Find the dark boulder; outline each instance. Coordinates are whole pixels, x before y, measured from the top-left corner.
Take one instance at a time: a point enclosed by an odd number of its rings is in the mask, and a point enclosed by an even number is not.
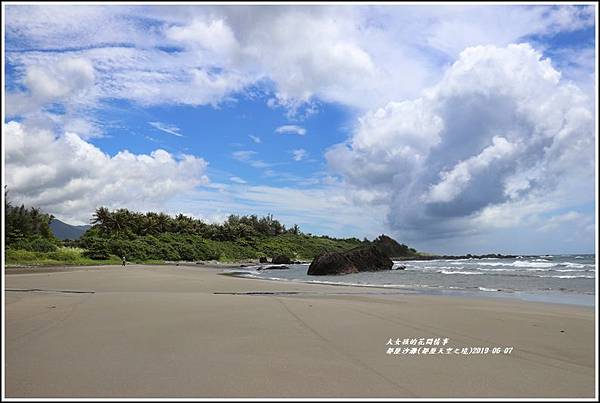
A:
[[[276,264],[290,264],[292,263],[290,258],[284,255],[278,255],[273,257],[271,263]]]
[[[358,268],[354,265],[352,261],[342,253],[330,252],[319,254],[313,261],[308,268],[307,275],[329,275],[346,274],[359,272]]]
[[[260,263],[268,263],[268,261],[267,257],[260,257],[259,260]]]
[[[339,253],[337,252],[326,252],[319,255],[313,260],[309,267],[307,275],[329,275],[346,274],[367,271],[376,271],[389,270],[393,267],[393,262],[377,248],[372,245],[367,247],[359,247],[346,252]]]

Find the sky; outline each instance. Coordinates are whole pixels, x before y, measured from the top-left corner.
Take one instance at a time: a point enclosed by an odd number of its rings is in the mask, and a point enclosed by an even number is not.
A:
[[[37,207],[70,224],[87,224],[97,207],[182,213],[210,222],[221,222],[230,214],[272,214],[287,226],[298,224],[305,233],[373,239],[383,232],[419,250],[440,253],[593,253],[595,248],[596,50],[596,5],[552,5],[498,4],[378,5],[180,5],[66,4],[35,5],[3,3],[5,91],[3,131],[4,179],[11,201]]]

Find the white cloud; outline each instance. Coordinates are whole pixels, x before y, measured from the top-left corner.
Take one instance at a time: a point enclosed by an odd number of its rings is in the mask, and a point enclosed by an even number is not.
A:
[[[232,153],[232,157],[237,160],[242,161],[249,161],[256,153],[255,151],[247,150],[240,150],[242,151],[237,151]]]
[[[110,88],[103,88],[105,93],[112,93],[120,98],[129,99],[144,105],[172,104],[197,105],[211,105],[215,106],[228,99],[234,93],[241,91],[252,82],[249,78],[234,72],[216,73],[204,68],[191,68],[184,71],[158,72],[150,72],[138,70],[131,70],[124,72],[116,72],[112,73]]]
[[[302,127],[295,125],[284,125],[275,129],[275,132],[279,134],[293,134],[303,136],[306,134],[306,129]]]
[[[261,138],[259,136],[249,135],[249,137],[254,143],[259,144],[261,143]]]
[[[32,66],[28,69],[24,82],[34,97],[38,97],[44,99],[62,98],[77,91],[88,87],[93,84],[94,78],[94,71],[90,62],[84,59],[64,59],[52,69],[36,66]]]
[[[465,49],[440,82],[416,100],[389,104],[384,108],[365,114],[348,143],[332,147],[326,154],[329,166],[343,177],[348,186],[378,194],[373,201],[391,206],[388,219],[391,226],[406,236],[435,237],[474,231],[486,216],[487,228],[494,227],[492,217],[524,217],[536,215],[571,204],[594,201],[594,119],[590,102],[579,89],[571,84],[561,82],[559,72],[554,69],[550,61],[526,44],[503,47],[483,46]],[[542,201],[552,196],[557,202],[544,205]],[[541,210],[533,211],[527,206],[536,206]]]
[[[271,167],[277,164],[272,163],[268,163],[262,160],[255,159],[254,157],[257,153],[255,151],[247,150],[242,150],[231,153],[231,156],[236,160],[246,163],[255,168],[262,169]]]
[[[276,83],[279,102],[293,107],[299,102],[305,102],[316,96],[329,101],[340,101],[343,93],[354,101],[353,97],[348,95],[348,91],[363,90],[367,79],[376,79],[377,69],[374,62],[366,49],[356,39],[359,28],[358,16],[348,9],[297,7],[293,8],[282,7],[251,13],[242,13],[239,9],[231,10],[229,16],[234,23],[246,60],[255,65]]]
[[[112,157],[72,132],[57,136],[51,132],[28,127],[14,120],[4,125],[5,144],[6,182],[11,196],[16,202],[39,207],[43,210],[70,221],[87,222],[95,208],[102,205],[114,208],[127,207],[135,209],[158,207],[177,194],[188,191],[208,182],[205,172],[207,163],[201,158],[190,155],[175,156],[159,148],[150,154],[134,154],[124,149]]]
[[[32,65],[27,67],[22,81],[27,88],[26,92],[17,91],[7,93],[7,116],[20,115],[38,111],[40,107],[52,102],[61,102],[70,104],[85,103],[94,93],[95,72],[91,62],[83,58],[66,58],[59,59],[56,63],[47,65]]]
[[[582,214],[575,211],[570,211],[563,214],[555,215],[546,220],[544,224],[537,230],[542,231],[546,231],[557,228],[563,224],[567,223],[578,222],[579,224],[583,224],[583,221],[587,221],[586,219],[587,217]]]
[[[306,158],[307,154],[307,151],[303,149],[297,149],[292,151],[294,161],[300,161]]]
[[[192,51],[168,52],[155,48],[114,46],[51,52],[14,52],[7,54],[7,58],[17,67],[13,77],[25,87],[36,82],[27,79],[27,71],[49,70],[48,76],[52,77],[65,58],[87,60],[94,69],[95,79],[94,86],[86,93],[79,94],[79,103],[85,102],[92,104],[99,99],[125,99],[144,105],[172,104],[201,105],[217,105],[230,100],[235,93],[241,92],[248,86],[256,82],[257,77],[251,74],[213,65],[208,62],[211,58],[200,57]],[[15,103],[28,93],[17,92],[9,94],[16,99]],[[53,101],[42,97],[41,102]],[[13,114],[23,113],[21,110],[15,110]]]
[[[159,130],[178,137],[185,137],[180,133],[180,129],[177,127],[172,125],[168,125],[160,122],[149,122],[147,123],[158,130]]]
[[[238,177],[234,176],[229,178],[230,181],[239,184],[243,184],[247,183],[246,181]]]
[[[451,202],[467,188],[472,178],[489,168],[490,165],[498,160],[512,157],[516,150],[517,146],[508,142],[505,138],[497,136],[492,138],[492,145],[488,146],[479,154],[458,163],[451,170],[440,172],[440,182],[430,186],[430,191],[425,196],[424,201],[431,203],[444,203]]]
[[[134,6],[114,7],[103,5],[87,5],[80,7],[53,5],[40,6],[19,4],[20,5],[9,5],[5,8],[7,21],[6,32],[8,36],[17,38],[17,43],[12,46],[33,49],[61,49],[66,47],[79,48],[93,47],[99,44],[110,45],[124,44],[139,45],[153,45],[158,43],[157,32],[146,27],[147,20],[133,18],[138,12],[142,15],[149,10],[144,7]]]
[[[268,7],[172,6],[48,6],[8,5],[7,10],[7,59],[16,66],[16,73],[24,79],[29,66],[54,66],[65,54],[90,60],[95,68],[97,77],[95,88],[100,97],[129,99],[147,106],[162,103],[198,105],[217,105],[230,99],[235,94],[266,81],[274,85],[273,102],[294,111],[317,100],[337,103],[366,110],[392,101],[418,96],[422,88],[436,82],[448,63],[468,46],[493,44],[505,46],[533,35],[548,35],[594,25],[594,9],[590,6],[533,6],[521,5],[420,7],[416,6],[377,7],[279,6]],[[51,51],[38,52],[31,49],[45,49]]]
[[[81,138],[86,139],[97,137],[102,137],[103,133],[99,123],[92,119],[88,119],[79,117],[70,117],[67,115],[51,115],[54,117],[62,124],[62,127],[65,132],[70,132],[78,134]],[[32,122],[31,117],[26,122]]]
[[[391,10],[392,16],[388,18],[390,28],[408,39],[409,33],[414,35],[412,41],[421,41],[455,59],[465,48],[480,45],[506,46],[533,35],[551,35],[561,32],[568,32],[594,25],[594,7],[586,7],[566,5],[545,7],[525,5],[510,6],[468,5],[463,6],[447,5],[433,8],[410,7]]]
[[[216,54],[226,54],[236,52],[239,46],[231,29],[223,19],[216,19],[212,20],[202,19],[195,19],[188,24],[183,26],[175,25],[166,28],[165,33],[166,37],[181,43],[185,46],[189,46],[194,49],[198,48],[208,50]]]

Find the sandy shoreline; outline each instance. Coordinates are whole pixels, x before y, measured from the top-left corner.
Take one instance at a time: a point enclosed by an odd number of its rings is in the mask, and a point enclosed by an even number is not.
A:
[[[124,269],[118,266],[73,268],[26,274],[5,275],[6,321],[6,397],[437,397],[595,397],[595,367],[594,308],[505,300],[418,295],[397,291],[296,283],[283,283],[218,275],[228,267],[154,266],[131,266]],[[449,338],[445,348],[498,347],[513,349],[511,354],[485,355],[435,354],[419,355],[387,354],[389,339]]]

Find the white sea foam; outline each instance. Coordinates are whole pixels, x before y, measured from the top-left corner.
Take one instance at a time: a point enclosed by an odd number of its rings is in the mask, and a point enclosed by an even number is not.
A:
[[[565,263],[560,263],[559,266],[565,266],[571,268],[579,268],[594,267],[594,265],[581,264],[577,263],[567,262],[563,262]]]
[[[336,281],[316,280],[293,279],[288,281],[294,281],[311,284],[333,285],[340,286],[365,287],[372,288],[380,288],[401,289],[412,288],[416,287],[423,288],[430,288],[430,286],[424,285],[414,285],[392,284],[389,283],[383,284],[361,283]]]
[[[233,274],[240,275],[244,277],[265,280],[279,281],[290,282],[298,282],[312,284],[332,285],[339,286],[370,287],[368,288],[382,288],[401,289],[418,287],[423,288],[428,288],[432,287],[437,288],[437,286],[418,285],[386,284],[359,283],[355,282],[332,281],[322,280],[310,280],[294,278],[285,278],[269,276],[263,276],[256,273],[245,271],[234,271]]]
[[[555,276],[538,276],[540,277],[547,278],[551,278],[568,279],[583,278],[593,279],[596,277],[592,276],[587,276],[583,275],[579,276],[575,275],[559,275]]]
[[[562,272],[588,272],[593,271],[595,270],[585,269],[554,269],[551,271]]]
[[[481,271],[492,272],[514,272],[518,271],[517,269],[499,268],[478,268],[477,270]]]
[[[517,261],[513,263],[512,262],[511,266],[518,267],[524,267],[543,268],[547,268],[552,267],[556,265],[555,263],[547,262],[541,262],[521,261]]]
[[[479,265],[488,266],[509,266],[513,265],[511,263],[499,262],[480,262]]]
[[[438,273],[447,274],[456,274],[473,275],[481,275],[485,273],[475,272],[458,271],[454,271],[442,270],[440,271],[438,271]]]
[[[496,292],[499,290],[495,289],[491,289],[483,287],[479,287],[477,288],[481,291],[492,292]]]
[[[534,261],[522,260],[518,260],[513,262],[478,262],[477,265],[482,266],[495,266],[493,267],[502,266],[507,266],[523,268],[531,267],[532,268],[547,268],[555,266],[556,264],[551,262],[545,261]]]

